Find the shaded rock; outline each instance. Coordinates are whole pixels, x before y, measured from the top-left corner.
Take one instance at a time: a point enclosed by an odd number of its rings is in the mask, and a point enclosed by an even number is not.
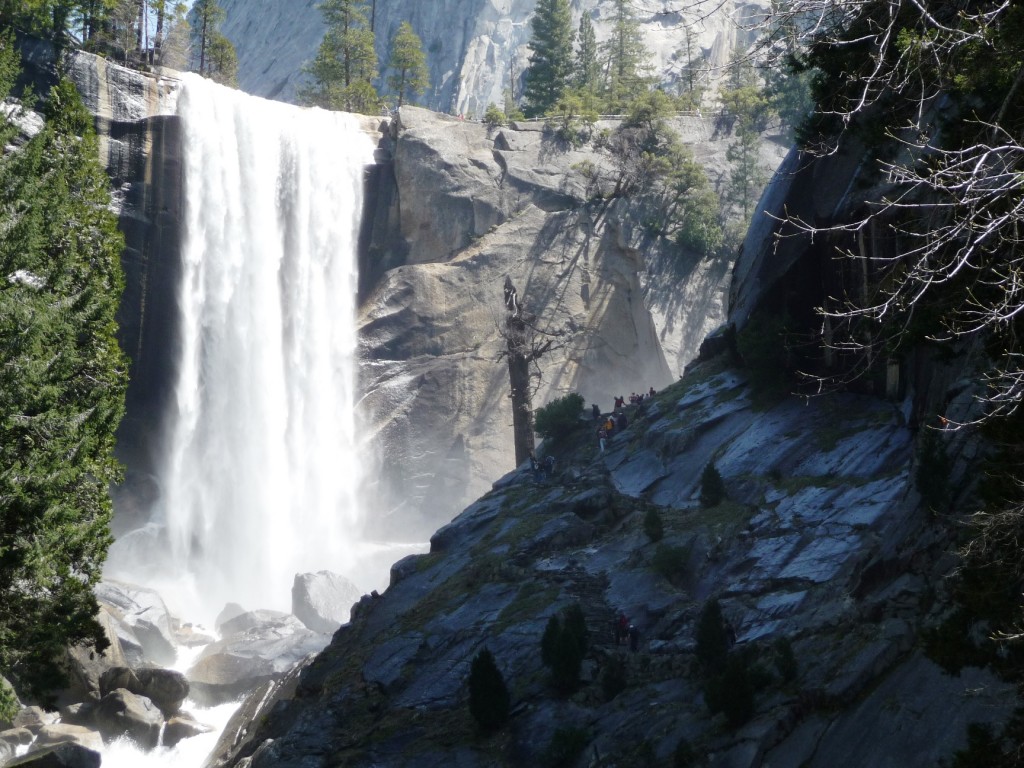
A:
[[[132,693],[124,689],[118,689],[106,695],[98,702],[94,711],[94,722],[107,743],[126,735],[142,748],[148,750],[156,747],[164,720],[162,713],[149,699]]]
[[[77,702],[60,708],[60,722],[66,724],[88,726],[92,724],[93,712],[95,702],[91,701],[89,702]]]
[[[28,728],[12,728],[0,732],[0,741],[16,746],[23,746],[31,743],[34,737],[33,733]]]
[[[8,768],[19,767],[23,766],[33,768],[101,768],[101,753],[76,744],[70,744],[66,743],[31,752],[6,764]]]
[[[55,723],[58,719],[58,715],[52,712],[48,712],[41,707],[33,705],[19,710],[11,725],[16,728],[26,728],[34,731],[44,726]]]
[[[170,665],[174,663],[177,654],[175,646],[173,626],[178,623],[171,616],[161,597],[156,591],[121,582],[105,581],[96,587],[97,600],[109,607],[113,615],[125,623],[139,640],[146,659],[158,665]]]
[[[294,616],[285,612],[264,609],[244,612],[220,623],[217,628],[224,638],[243,633],[256,628],[269,627],[281,628],[288,627],[300,628],[305,626]]]
[[[100,653],[92,646],[72,646],[67,650],[66,663],[70,684],[60,699],[70,701],[82,701],[86,699],[97,699],[102,695],[99,682],[102,675],[112,667],[125,666],[129,663],[122,648],[118,626],[118,621],[111,613],[111,609],[106,606],[101,606],[97,618],[110,645],[104,652]]]
[[[162,742],[163,746],[173,748],[182,740],[214,731],[213,727],[199,722],[189,713],[180,713],[168,719],[164,728]]]
[[[37,733],[33,748],[43,748],[67,743],[75,744],[94,751],[101,751],[103,746],[102,736],[95,730],[82,726],[59,723],[42,727]]]
[[[189,684],[184,674],[178,671],[155,668],[143,668],[135,670],[124,667],[115,667],[104,673],[100,680],[100,692],[103,697],[118,689],[124,689],[134,694],[145,697],[154,703],[166,717],[177,712],[189,693]]]
[[[321,571],[316,573],[296,574],[292,589],[292,612],[305,626],[314,631],[322,633],[333,633],[340,625],[348,620],[351,607],[362,595],[357,587],[341,575],[327,571]]]

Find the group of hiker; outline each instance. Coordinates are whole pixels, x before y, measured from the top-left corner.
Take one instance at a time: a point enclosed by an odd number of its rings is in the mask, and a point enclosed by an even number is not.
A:
[[[598,422],[597,433],[599,452],[604,453],[607,441],[611,437],[618,432],[624,431],[628,425],[628,419],[625,413],[625,398],[618,396],[614,399],[613,412],[605,417],[598,404],[594,403],[591,408],[594,421]],[[655,395],[656,391],[652,385],[647,394],[632,392],[629,398],[629,405],[638,407],[638,411],[643,408],[644,400]]]
[[[553,478],[556,461],[553,455],[547,455],[542,459],[538,460],[532,451],[530,454],[530,466],[536,483],[545,483],[549,478]]]
[[[627,643],[631,652],[637,652],[639,648],[639,631],[624,613],[620,612],[618,618],[613,621],[613,632],[616,646]]]

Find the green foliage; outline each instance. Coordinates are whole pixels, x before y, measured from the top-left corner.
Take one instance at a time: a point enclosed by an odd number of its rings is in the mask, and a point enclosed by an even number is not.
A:
[[[504,680],[489,649],[484,648],[473,659],[468,683],[469,691],[469,708],[472,716],[482,730],[489,731],[497,729],[507,721],[510,709],[510,695]]]
[[[0,100],[6,99],[11,94],[20,70],[20,56],[17,50],[13,29],[8,29],[0,32]]]
[[[601,68],[599,57],[599,49],[591,17],[588,13],[582,13],[577,34],[578,47],[575,60],[575,74],[572,83],[579,92],[596,96],[600,88]]]
[[[398,107],[402,106],[406,97],[423,92],[429,85],[429,76],[421,41],[408,21],[403,21],[392,40],[389,63],[392,73],[388,78],[388,85],[392,92],[398,96]]]
[[[933,512],[944,512],[948,507],[950,500],[949,480],[952,469],[952,463],[943,446],[940,435],[936,430],[927,428],[921,432],[917,455],[917,464],[914,477],[916,487],[921,496],[923,504]]]
[[[562,611],[561,618],[553,616],[548,621],[541,643],[541,661],[550,669],[552,686],[564,693],[572,692],[579,685],[579,676],[583,658],[588,646],[588,632],[584,615],[579,604],[573,604]]]
[[[110,208],[109,180],[100,164],[90,118],[71,83],[63,80],[53,89],[46,106],[47,126],[20,150],[0,160],[0,342],[0,560],[0,670],[8,671],[21,691],[41,697],[64,681],[59,661],[68,645],[88,643],[102,650],[108,643],[95,617],[98,607],[93,594],[111,538],[108,526],[112,509],[107,487],[121,476],[113,454],[115,432],[123,412],[127,367],[116,340],[115,315],[123,286],[120,262],[123,241]]]
[[[790,640],[785,637],[781,637],[774,643],[773,650],[773,659],[776,670],[783,681],[787,683],[794,681],[798,674],[798,664]]]
[[[584,729],[573,727],[557,728],[543,754],[543,764],[549,768],[567,768],[575,764],[583,752],[590,738],[588,733]]]
[[[611,20],[610,37],[601,45],[602,69],[608,74],[602,93],[606,109],[611,112],[623,113],[634,99],[649,89],[649,52],[644,44],[639,22],[629,0],[615,0]]]
[[[600,681],[602,692],[606,701],[610,701],[627,687],[627,668],[625,656],[619,654],[609,657],[601,673]]]
[[[570,393],[552,401],[538,409],[535,414],[535,432],[543,438],[557,440],[567,435],[581,426],[580,418],[585,402],[583,396],[577,393]]]
[[[14,691],[5,679],[0,678],[0,723],[11,723],[19,710],[19,703]]]
[[[546,115],[565,95],[569,87],[572,73],[573,39],[574,35],[571,23],[571,13],[568,0],[538,0],[534,16],[531,21],[532,34],[529,44],[531,53],[526,75],[525,95],[527,115]]]
[[[304,104],[329,109],[368,113],[375,112],[379,104],[379,98],[371,82],[377,75],[377,60],[374,34],[369,25],[366,0],[323,0],[319,6],[325,22],[326,30],[315,59],[303,69],[311,78],[311,83],[300,90],[299,97]]]
[[[689,557],[689,548],[661,543],[657,547],[652,558],[652,569],[658,574],[671,583],[679,585],[686,576],[686,567]]]
[[[558,137],[575,148],[583,146],[590,137],[592,132],[592,128],[598,117],[597,111],[593,106],[593,98],[583,93],[566,92],[547,114],[548,124],[554,126]]]
[[[704,605],[699,616],[696,631],[695,656],[705,672],[711,674],[716,674],[724,670],[730,644],[729,638],[720,605],[717,600],[711,600]]]
[[[783,396],[790,388],[789,353],[790,319],[784,314],[774,314],[766,312],[756,312],[737,334],[736,341],[738,354],[747,370],[750,382],[759,397],[769,399]]]
[[[237,56],[232,44],[218,29],[227,16],[216,0],[194,0],[188,19],[191,32],[193,57],[192,68],[198,73],[227,85],[235,85],[237,77]]]
[[[664,534],[664,525],[660,514],[656,509],[652,508],[646,512],[643,521],[643,529],[648,538],[652,542],[657,542],[661,540]]]
[[[702,506],[709,508],[717,506],[726,498],[726,488],[722,477],[713,461],[707,464],[702,472],[701,481],[700,499]]]
[[[494,104],[490,103],[486,109],[483,121],[486,125],[492,128],[500,127],[505,125],[507,121],[506,113]]]
[[[723,713],[731,726],[736,727],[748,721],[754,712],[755,688],[756,683],[746,654],[735,653],[728,655],[721,673],[710,676],[705,680],[703,688],[705,702],[712,713]]]
[[[953,757],[952,768],[992,768],[994,761],[994,757],[1002,751],[997,739],[993,735],[991,726],[981,723],[970,723],[967,728],[967,739],[968,743],[966,748],[955,752]]]
[[[697,754],[688,740],[682,738],[677,744],[672,757],[672,768],[692,768],[697,765]]]

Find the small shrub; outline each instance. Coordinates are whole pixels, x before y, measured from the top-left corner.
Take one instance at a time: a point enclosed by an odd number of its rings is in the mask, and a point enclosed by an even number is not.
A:
[[[942,512],[948,507],[950,498],[949,479],[952,468],[950,459],[937,432],[931,429],[925,429],[920,440],[915,475],[915,485],[921,496],[923,504],[932,512]]]
[[[648,538],[652,542],[658,542],[663,538],[664,530],[662,519],[658,511],[654,509],[650,509],[645,515],[643,522],[643,529]]]
[[[696,764],[697,760],[697,756],[691,744],[683,737],[678,743],[673,753],[672,762],[672,768],[693,768]]]
[[[957,768],[988,768],[994,764],[994,756],[1002,754],[1002,750],[999,745],[998,740],[994,737],[990,726],[982,723],[970,723],[967,727],[967,747],[954,753],[952,767]]]
[[[798,664],[789,638],[782,637],[775,642],[773,650],[774,663],[776,670],[779,674],[783,682],[791,682],[796,679],[798,672]]]
[[[585,401],[581,394],[571,393],[554,400],[536,410],[535,419],[535,430],[541,437],[556,440],[570,433],[581,425],[580,418],[582,414]]]
[[[488,127],[495,128],[500,127],[505,125],[508,119],[504,111],[494,104],[490,103],[487,108],[484,115],[483,121]]]
[[[716,674],[724,670],[730,644],[729,636],[719,602],[711,599],[702,609],[697,624],[695,653],[697,659],[707,674]]]
[[[682,546],[659,544],[652,559],[652,567],[655,572],[671,583],[678,585],[686,575],[686,566],[689,556],[689,549]]]
[[[507,720],[510,709],[510,693],[490,651],[485,647],[472,660],[469,680],[469,706],[471,714],[482,730],[487,731],[497,729]]]
[[[715,466],[713,462],[709,462],[703,471],[701,478],[700,500],[702,505],[706,508],[714,507],[721,503],[726,497],[726,489],[722,476]]]
[[[704,686],[705,702],[712,713],[723,713],[731,726],[736,727],[748,721],[754,712],[754,701],[755,681],[751,678],[749,662],[745,654],[730,654],[726,660],[724,670],[719,674],[713,675],[706,680]]]
[[[602,691],[606,701],[610,701],[627,687],[627,670],[625,657],[621,655],[616,655],[609,658],[602,671],[600,680]]]
[[[578,685],[582,661],[588,646],[588,633],[584,614],[578,604],[574,604],[563,610],[561,618],[553,616],[549,619],[541,643],[542,662],[550,669],[552,685],[558,690],[565,693],[573,692]]]
[[[762,398],[782,397],[790,388],[790,368],[789,339],[791,322],[788,317],[758,313],[750,319],[737,335],[737,351],[748,372],[751,384]]]
[[[558,728],[554,733],[544,753],[543,763],[550,768],[563,768],[573,765],[582,754],[589,740],[589,735],[584,729],[573,727]]]

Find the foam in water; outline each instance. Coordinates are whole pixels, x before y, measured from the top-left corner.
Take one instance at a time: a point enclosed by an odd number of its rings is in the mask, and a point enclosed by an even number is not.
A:
[[[166,431],[165,464],[159,478],[162,491],[161,534],[149,540],[162,542],[160,552],[135,553],[136,563],[113,571],[160,590],[173,609],[194,620],[209,621],[228,600],[252,608],[290,609],[290,589],[294,573],[328,569],[360,582],[355,566],[361,521],[356,495],[360,473],[355,419],[356,241],[362,205],[363,168],[372,161],[373,144],[353,116],[265,101],[186,74],[177,106],[183,125],[183,170],[186,201],[180,306],[181,344],[178,380]]]

